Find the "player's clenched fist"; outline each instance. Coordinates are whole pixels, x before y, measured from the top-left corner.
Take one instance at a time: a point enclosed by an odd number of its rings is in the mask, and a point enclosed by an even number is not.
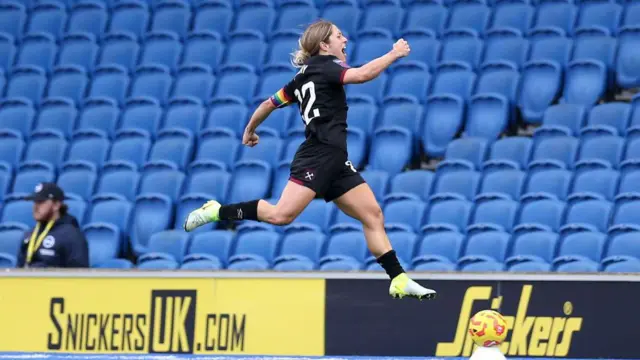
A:
[[[250,147],[253,147],[258,144],[259,140],[259,136],[253,132],[245,130],[244,134],[243,135],[243,144]]]
[[[393,50],[398,56],[399,57],[404,57],[408,56],[410,52],[410,48],[408,43],[407,41],[403,39],[399,39],[393,46]]]

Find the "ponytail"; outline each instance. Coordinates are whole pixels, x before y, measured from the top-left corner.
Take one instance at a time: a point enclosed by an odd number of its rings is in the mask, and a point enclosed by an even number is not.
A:
[[[303,66],[311,56],[308,52],[301,48],[296,51],[296,52],[292,54],[293,58],[292,61],[292,65],[297,68],[299,68]]]

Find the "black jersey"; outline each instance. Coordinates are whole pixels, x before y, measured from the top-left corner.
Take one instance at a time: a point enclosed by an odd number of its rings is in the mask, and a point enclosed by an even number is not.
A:
[[[282,107],[297,103],[299,107],[300,114],[305,126],[306,139],[311,142],[317,142],[338,147],[347,152],[347,112],[348,108],[343,83],[344,75],[348,67],[344,62],[331,55],[318,55],[312,57],[300,69],[293,79],[270,99],[276,107]]]

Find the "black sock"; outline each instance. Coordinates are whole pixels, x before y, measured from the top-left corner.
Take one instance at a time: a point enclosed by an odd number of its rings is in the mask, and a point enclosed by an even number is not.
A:
[[[238,203],[226,205],[221,206],[219,212],[219,216],[221,220],[251,220],[258,221],[257,210],[259,200],[253,200],[251,201]]]
[[[391,250],[384,254],[377,259],[377,262],[384,268],[391,280],[400,274],[405,272],[398,260],[396,254],[395,250]]]

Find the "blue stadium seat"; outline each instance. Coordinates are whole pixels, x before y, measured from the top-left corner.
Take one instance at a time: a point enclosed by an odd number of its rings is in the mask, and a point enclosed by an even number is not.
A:
[[[413,233],[418,231],[422,225],[426,209],[426,205],[424,202],[417,200],[400,200],[389,203],[384,206],[385,222],[385,226],[389,232],[393,232],[394,230],[410,232]],[[408,261],[409,259],[404,259]]]
[[[161,65],[167,67],[170,72],[174,72],[176,70],[182,54],[182,44],[177,34],[169,31],[156,31],[154,32],[146,33],[138,62],[139,65]]]
[[[511,121],[509,100],[504,96],[497,93],[481,93],[470,97],[468,105],[468,115],[467,122],[465,126],[465,135],[473,137],[479,137],[491,141],[497,140],[500,135],[506,130],[508,125]]]
[[[190,240],[190,235],[182,230],[167,230],[163,231],[157,232],[150,236],[148,243],[147,251],[137,258],[138,264],[143,264],[148,261],[161,260],[173,261],[179,264],[187,252]]]
[[[73,136],[69,148],[66,160],[69,162],[79,162],[87,166],[98,169],[101,168],[109,153],[111,146],[109,139],[99,132],[95,132],[91,130],[77,130]]]
[[[349,128],[357,128],[363,131],[369,137],[373,132],[374,125],[375,125],[378,113],[378,108],[375,102],[372,98],[365,96],[350,96],[346,99],[349,105]]]
[[[584,105],[564,103],[565,104],[557,104],[549,106],[544,112],[542,119],[541,125],[534,133],[534,138],[539,138],[551,136],[578,136],[586,122],[588,112]]]
[[[537,15],[532,27],[539,28],[557,28],[568,34],[572,34],[577,17],[577,8],[572,2],[566,1],[541,1],[537,6]]]
[[[601,62],[607,67],[608,73],[611,77],[608,82],[610,86],[614,80],[612,75],[614,69],[617,46],[617,40],[608,33],[604,33],[598,28],[589,27],[576,30],[574,37],[574,46],[570,60],[580,60],[593,59]]]
[[[250,161],[242,161],[236,162],[230,190],[228,198],[228,202],[233,203],[238,202],[249,201],[253,199],[259,199],[266,198],[271,187],[272,175],[272,170],[268,163],[256,160]]]
[[[199,98],[187,96],[183,96],[170,99],[167,105],[164,121],[164,129],[176,128],[190,131],[191,133],[195,135],[199,133],[202,127],[204,120],[205,111]]]
[[[389,193],[385,199],[394,198],[413,198],[414,196],[422,200],[426,200],[430,197],[433,184],[435,177],[435,173],[431,171],[418,169],[420,170],[411,170],[405,171],[396,175],[390,180],[389,189]]]
[[[561,240],[558,249],[556,258],[553,261],[553,265],[556,271],[571,271],[573,267],[577,265],[576,262],[581,263],[580,270],[585,270],[592,267],[596,271],[604,252],[604,248],[606,239],[606,235],[602,233],[588,231],[584,232],[572,233]]]
[[[117,33],[106,34],[102,41],[100,54],[98,60],[98,66],[119,66],[129,71],[133,71],[135,69],[140,51],[140,45],[133,34],[125,32],[121,32]]]
[[[236,11],[232,31],[245,30],[255,30],[267,35],[271,32],[277,16],[273,5],[265,0],[248,0],[243,2]]]
[[[482,34],[489,24],[489,20],[491,15],[491,10],[487,5],[482,2],[469,1],[471,2],[454,2],[449,8],[449,18],[446,27],[448,30],[453,29],[469,29],[479,34]]]
[[[404,128],[393,126],[395,127],[384,127],[380,128],[374,132],[369,159],[369,169],[376,170],[382,170],[386,171],[392,176],[402,171],[412,158],[413,154],[413,136],[411,132]]]
[[[275,266],[283,266],[284,263],[306,263],[310,264],[311,269],[314,269],[324,247],[326,240],[326,235],[320,232],[310,231],[301,231],[285,235],[282,240],[281,246],[277,253],[278,255],[274,260]]]
[[[130,33],[137,38],[141,38],[146,31],[149,25],[151,12],[147,3],[142,1],[134,0],[123,0],[115,3],[111,10],[111,19],[108,31],[111,32],[126,32]]]
[[[413,62],[425,63],[430,69],[435,69],[438,63],[441,45],[433,31],[422,27],[408,29],[402,32],[401,36],[412,45],[412,56],[410,57],[400,59],[398,63]],[[435,17],[439,16],[436,12],[432,15]],[[409,16],[412,16],[409,11]]]
[[[581,193],[587,195],[595,196],[606,200],[613,201],[617,191],[620,178],[619,172],[609,169],[594,169],[577,172],[572,183],[571,194]]]
[[[231,28],[234,16],[234,13],[229,2],[222,0],[206,0],[197,3],[194,11],[193,30],[199,32],[203,30],[208,30],[218,34],[223,37],[227,35]]]
[[[368,184],[373,192],[376,199],[380,202],[383,200],[385,195],[387,195],[387,191],[389,184],[390,179],[393,175],[388,172],[383,170],[378,170],[369,169],[359,172],[363,178]]]
[[[532,262],[550,265],[554,258],[559,239],[557,234],[553,232],[543,231],[534,231],[532,232],[524,233],[514,238],[513,242],[509,251],[509,255],[505,262],[510,268],[517,264]]]
[[[393,34],[399,34],[401,26],[405,16],[405,12],[398,0],[370,0],[362,2],[366,9],[360,22],[360,29],[381,28],[389,31]]]
[[[96,68],[91,80],[91,84],[87,94],[90,97],[105,97],[112,98],[120,104],[123,104],[131,81],[127,69],[119,65],[104,65]]]
[[[476,76],[467,65],[463,65],[458,63],[444,63],[439,65],[435,74],[430,93],[434,95],[441,95],[445,94],[459,97],[461,101],[466,101],[470,96],[476,80]]]
[[[139,263],[135,268],[142,270],[156,270],[160,271],[175,270],[179,268],[179,264],[173,260],[159,259],[153,259],[155,260],[150,260]]]
[[[521,33],[514,29],[510,28],[495,28],[486,33],[484,45],[484,51],[482,59],[482,66],[490,64],[500,64],[511,65],[518,69],[520,69],[526,61],[529,51],[530,44],[528,39],[524,38]],[[523,5],[521,4],[513,4],[516,5]]]
[[[435,1],[414,1],[406,7],[406,18],[404,27],[406,30],[422,28],[429,30],[433,33],[434,37],[439,35],[443,32],[448,16],[448,10],[442,3]],[[415,46],[411,40],[405,39],[411,44]]]
[[[529,38],[531,42],[531,47],[529,55],[529,60],[534,62],[541,61],[550,61],[562,67],[566,66],[569,61],[573,44],[572,39],[563,36],[564,34],[556,29],[552,28],[539,28],[532,30],[529,34]]]
[[[246,102],[250,101],[253,97],[258,82],[258,78],[253,69],[249,66],[241,64],[234,64],[232,65],[226,65],[220,68],[218,74],[218,82],[213,95],[215,97],[230,96],[236,96]]]
[[[171,200],[168,197],[157,194],[149,194],[147,195],[140,195],[136,197],[131,223],[131,230],[130,235],[131,247],[135,255],[138,256],[149,251],[148,247],[150,238],[154,233],[168,229],[171,225],[171,221],[173,214],[173,208]]]
[[[359,31],[357,35],[358,39],[353,50],[354,52],[349,61],[353,66],[359,66],[365,64],[373,59],[383,55],[393,46],[392,34],[388,30],[379,28],[373,28]]]
[[[205,161],[210,163],[214,163],[221,169],[231,169],[240,156],[241,146],[240,140],[232,133],[219,131],[214,129],[209,129],[204,131],[199,135],[198,144],[193,164]]]
[[[301,35],[301,31],[287,28],[285,29],[274,31],[271,35],[268,42],[266,59],[265,60],[265,64],[289,64],[291,57],[291,50],[297,48],[299,39]],[[293,0],[291,11],[294,9],[298,10],[298,0]],[[300,4],[303,8],[305,5]]]
[[[533,141],[527,137],[505,137],[491,143],[486,161],[482,164],[482,168],[486,171],[493,169],[505,168],[508,169],[526,169],[528,165],[531,156],[533,145]]]
[[[442,94],[430,96],[425,107],[425,113],[423,129],[421,138],[422,145],[428,155],[436,157],[440,157],[444,155],[448,144],[460,130],[464,120],[465,107],[464,100],[457,96],[449,94]]]
[[[63,66],[59,66],[54,69],[48,84],[47,93],[47,97],[52,98],[64,98],[73,102],[72,105],[80,107],[83,101],[86,90],[89,85],[89,78],[87,73],[82,67],[75,65],[67,65]]]
[[[480,180],[480,173],[476,171],[465,169],[457,169],[445,170],[441,166],[436,169],[436,182],[434,186],[432,199],[435,196],[442,198],[463,199],[472,200],[476,195],[479,188]]]
[[[163,112],[158,100],[150,97],[134,97],[127,99],[125,104],[120,121],[119,129],[122,131],[135,131],[143,134],[149,137],[155,137],[159,128]]]
[[[11,268],[17,266],[17,259],[23,239],[24,238],[26,229],[16,224],[0,224],[0,237],[4,240],[0,242],[0,267],[7,267]]]
[[[509,243],[510,235],[507,233],[499,231],[487,231],[474,234],[469,237],[461,257],[458,260],[458,265],[462,270],[471,264],[482,262],[501,263],[505,260]]]
[[[111,138],[115,135],[116,126],[119,119],[120,110],[114,100],[106,98],[87,98],[82,106],[78,119],[77,130],[90,130],[96,132],[102,132],[106,137]]]
[[[389,240],[393,248],[396,252],[397,257],[401,265],[406,269],[410,269],[411,264],[414,257],[415,249],[418,242],[418,237],[416,234],[408,232],[393,232],[388,234]],[[377,262],[375,256],[369,256],[365,261],[365,265],[369,271],[384,271],[383,267]]]
[[[28,17],[27,12],[27,6],[26,6],[20,2],[8,0],[1,3],[0,6],[0,31],[15,38],[21,38]]]
[[[35,224],[32,213],[33,209],[33,202],[25,200],[23,197],[24,194],[10,194],[4,197],[4,205],[2,209],[2,216],[0,220],[0,223],[13,223],[10,225],[25,227],[25,232],[28,228],[32,228]],[[33,188],[29,191],[33,193]]]
[[[41,161],[49,164],[56,168],[61,164],[65,158],[68,146],[68,142],[58,133],[49,131],[42,130],[40,131],[34,131],[31,135],[28,147],[25,154],[24,161]]]
[[[138,67],[132,77],[128,96],[133,97],[148,97],[156,100],[163,106],[165,106],[169,96],[173,83],[173,77],[171,76],[170,69],[163,65],[147,64]]]
[[[415,137],[420,131],[421,125],[421,121],[423,117],[423,108],[419,102],[419,98],[409,95],[390,95],[384,98],[380,111],[378,120],[376,130],[386,127],[400,127],[407,130]]]
[[[191,24],[191,12],[190,3],[186,1],[168,0],[164,0],[154,5],[153,14],[151,21],[150,30],[156,32],[156,31],[171,32],[184,39]]]
[[[97,183],[98,176],[96,170],[81,163],[70,163],[63,166],[57,179],[57,184],[64,190],[65,194],[72,195],[84,200],[89,200],[92,196]]]
[[[389,76],[384,72],[375,79],[365,83],[361,84],[349,84],[345,86],[347,97],[359,96],[363,96],[370,97],[376,104],[380,103],[384,96],[385,91],[388,81]]]
[[[263,67],[260,80],[256,92],[254,99],[256,101],[263,101],[267,99],[282,88],[286,84],[291,81],[296,74],[291,66],[283,64],[277,65],[272,65],[274,64]],[[279,126],[271,124],[278,121],[271,121],[265,124],[273,128],[278,129],[281,134],[287,129],[289,124],[286,123]]]
[[[575,25],[576,29],[587,27],[600,27],[605,29],[612,33],[616,33],[618,29],[618,25],[621,22],[623,13],[623,7],[615,2],[601,1],[588,1],[586,2],[580,3],[577,20]]]
[[[98,1],[88,0],[84,0],[73,5],[70,12],[69,21],[67,25],[66,31],[70,33],[82,32],[91,34],[97,37],[102,35],[105,31],[109,17],[107,5]]]
[[[477,137],[463,137],[450,141],[446,148],[444,161],[446,161],[439,166],[445,166],[445,164],[453,164],[458,163],[470,169],[479,169],[487,156],[489,148],[489,142],[485,139]]]
[[[574,162],[577,157],[579,144],[579,140],[577,138],[565,136],[558,136],[560,137],[545,138],[541,139],[535,144],[532,155],[530,165],[538,163],[546,163],[559,168],[573,168]]]
[[[30,101],[36,106],[38,106],[45,92],[47,80],[45,70],[39,67],[31,66],[18,66],[13,67],[7,83],[5,94],[6,98],[21,97]]]
[[[363,232],[348,232],[346,233],[342,233],[331,236],[327,241],[326,249],[319,262],[321,269],[330,263],[338,263],[345,262],[354,265],[356,269],[360,269],[363,265],[365,258],[368,254],[368,251],[365,238]]]
[[[568,194],[573,179],[573,175],[574,174],[564,169],[551,168],[547,169],[540,169],[533,172],[529,172],[526,185],[523,194],[535,195],[538,196],[545,195],[560,200],[565,200]]]
[[[451,231],[443,231],[425,235],[418,244],[412,263],[414,269],[430,270],[424,265],[442,263],[447,264],[453,269],[462,252],[464,241],[464,236],[459,233]]]
[[[232,254],[229,258],[230,268],[232,264],[237,262],[256,261],[264,263],[268,266],[271,266],[276,256],[281,240],[281,235],[275,232],[260,230],[262,231],[253,231],[239,234],[235,242],[235,247]]]
[[[596,162],[606,166],[617,167],[623,155],[624,147],[624,138],[613,135],[599,135],[583,139],[581,142],[576,165],[580,165],[586,163],[591,163]]]
[[[12,193],[32,193],[37,185],[44,182],[55,182],[56,174],[55,169],[49,164],[35,160],[33,161],[28,161],[21,164],[16,170],[13,186],[11,190]]]
[[[478,191],[478,196],[485,198],[493,196],[494,197],[503,197],[505,196],[510,199],[517,200],[520,198],[524,187],[526,175],[523,171],[515,169],[501,169],[487,172],[483,176],[480,187]]]
[[[235,236],[232,231],[220,230],[213,230],[194,234],[187,252],[183,259],[183,268],[188,264],[192,264],[198,262],[207,262],[211,265],[221,268],[227,265]]]
[[[617,257],[608,261],[603,260],[602,265],[602,271],[607,272],[632,273],[640,272],[640,261],[634,259],[621,257]]]
[[[117,259],[120,254],[121,248],[121,232],[116,226],[106,223],[90,223],[82,227],[82,230],[87,240],[89,252],[89,261],[90,267],[97,267],[111,260]]]
[[[607,103],[599,104],[590,109],[587,119],[585,131],[588,129],[591,130],[599,130],[608,132],[614,135],[624,135],[629,127],[632,113],[632,108],[628,103],[618,102],[611,102]]]
[[[621,192],[615,199],[615,203],[614,212],[611,219],[611,224],[612,226],[610,230],[622,226],[626,228],[633,228],[640,223],[637,219],[637,213],[639,204],[637,200],[640,200],[640,195],[634,192],[628,193]]]
[[[613,207],[611,203],[607,201],[586,198],[585,200],[574,200],[572,204],[567,206],[567,208],[564,220],[564,225],[561,231],[574,231],[574,228],[581,229],[585,229],[593,232],[597,231],[604,232],[608,229],[609,220]],[[580,234],[583,235],[587,233],[583,232]]]
[[[77,115],[77,110],[72,100],[61,98],[47,98],[42,101],[39,113],[38,114],[34,131],[44,130],[56,132],[61,136],[65,138],[69,138],[75,126],[75,122]]]
[[[562,69],[560,65],[551,61],[534,61],[524,64],[521,76],[521,87],[518,105],[526,123],[540,123],[543,117],[545,111],[556,99],[560,92]]]
[[[333,221],[333,216],[335,208],[334,204],[327,203],[322,199],[314,199],[309,204],[295,220],[289,225],[285,226],[284,230],[288,233],[301,230],[312,230],[326,233],[329,228],[329,224]]]
[[[424,62],[412,61],[398,63],[391,70],[391,75],[389,79],[389,84],[386,92],[387,96],[413,96],[419,103],[424,103],[427,98],[427,90],[429,89],[431,76],[428,67]]]
[[[535,8],[526,2],[498,2],[494,7],[490,25],[489,28],[492,29],[508,28],[517,30],[525,34],[531,26],[535,13]]]
[[[0,102],[0,127],[6,131],[14,132],[22,138],[28,137],[30,134],[34,125],[35,115],[35,110],[32,103],[28,99],[20,98],[9,98]]]
[[[442,46],[439,59],[441,63],[452,62],[458,64],[463,64],[474,70],[480,63],[483,47],[483,42],[473,30],[466,28],[459,28],[446,31],[443,35],[441,42]],[[475,14],[474,17],[481,18],[482,14]]]
[[[466,200],[454,199],[432,199],[427,210],[426,221],[421,229],[424,234],[433,232],[442,231],[465,232],[471,215],[472,203]]]
[[[186,177],[184,173],[179,171],[161,168],[155,168],[150,164],[143,169],[143,170],[138,193],[143,195],[154,194],[161,194],[169,198],[172,202],[176,202],[179,196],[182,192],[183,187]]]
[[[12,67],[15,60],[16,55],[17,51],[14,37],[5,33],[0,33],[0,69],[4,69],[2,71],[8,73],[10,68]],[[1,6],[5,4],[0,5]]]
[[[176,78],[171,94],[172,97],[178,97],[187,96],[197,98],[204,103],[209,102],[215,83],[215,77],[210,67],[199,64],[193,63],[179,67]]]
[[[57,47],[55,37],[48,33],[33,33],[23,36],[14,66],[33,66],[41,68],[48,72],[51,71],[57,54]]]
[[[122,235],[121,241],[127,238],[125,235],[129,230],[131,223],[131,216],[134,209],[133,203],[126,199],[121,199],[114,193],[102,193],[94,196],[91,201],[92,204],[87,217],[87,222],[90,224],[109,224],[114,226],[119,230]]]
[[[0,170],[2,173],[2,184],[0,187],[0,196],[4,195],[9,190],[7,190],[12,181],[13,173],[21,158],[25,147],[24,141],[17,136],[17,133],[13,133],[6,131],[0,131]]]
[[[195,31],[190,33],[184,43],[182,59],[182,64],[186,66],[206,66],[211,72],[211,69],[216,69],[222,59],[224,46],[221,40],[220,35],[211,31],[204,30],[200,31]],[[208,100],[211,94],[210,90],[206,95]]]
[[[249,147],[243,146],[238,161],[250,160],[248,161],[256,160],[263,161],[269,164],[271,168],[275,168],[282,154],[284,147],[284,143],[282,139],[274,137],[268,137],[266,138],[262,137],[260,141],[259,145],[255,147]]]
[[[169,129],[161,130],[158,134],[157,140],[152,146],[150,151],[148,160],[151,162],[157,161],[169,163],[181,170],[184,170],[192,157],[194,150],[194,135],[185,130],[173,128],[175,129]]]
[[[472,215],[467,231],[469,233],[473,233],[487,231],[494,231],[511,232],[516,219],[518,206],[518,202],[508,199],[487,196],[487,198],[477,200]]]
[[[248,109],[243,103],[242,99],[235,97],[220,97],[212,100],[209,104],[209,110],[205,128],[214,130],[219,128],[223,128],[232,132],[238,140],[244,131],[244,120],[247,119],[248,113]],[[238,121],[238,119],[242,119],[242,121]]]
[[[640,27],[636,26],[631,26],[620,29],[618,36],[618,49],[616,62],[615,66],[616,70],[616,83],[623,88],[630,88],[640,86],[640,79],[638,79],[638,74],[640,73],[640,69],[634,60],[640,51],[640,39],[638,39],[638,32],[640,32]]]
[[[68,17],[64,4],[58,1],[50,0],[45,1],[40,1],[30,9],[29,21],[26,23],[25,33],[32,33],[43,32],[51,34],[55,39],[60,39],[65,29]]]
[[[510,108],[517,100],[517,92],[519,88],[519,72],[512,65],[489,63],[482,66],[480,75],[478,77],[475,85],[474,94],[496,93],[505,97],[509,102]]]
[[[225,204],[227,194],[230,186],[231,174],[223,170],[203,164],[190,167],[190,173],[186,180],[184,191],[185,194],[193,194],[191,193],[203,194],[220,202]]]
[[[593,59],[577,60],[570,62],[567,67],[563,91],[563,95],[561,101],[574,104],[581,104],[587,106],[593,106],[603,97],[607,86],[607,69],[604,63]]]
[[[223,62],[225,64],[245,64],[255,68],[260,67],[263,63],[266,55],[267,45],[265,41],[265,36],[262,32],[255,30],[244,30],[230,33]],[[253,56],[246,56],[250,51]]]
[[[288,30],[292,27],[301,26],[312,23],[316,19],[318,18],[318,10],[310,1],[296,0],[288,0],[286,1],[282,1],[279,7],[273,30]]]
[[[151,148],[151,141],[150,136],[140,131],[130,130],[120,130],[117,133],[113,143],[112,144],[108,160],[118,162],[126,162],[131,168],[136,169],[146,162]]]
[[[324,7],[322,9],[321,17],[335,23],[347,37],[356,37],[356,34],[359,29],[358,25],[362,17],[362,13],[360,9],[354,1],[344,0],[326,0]]]

